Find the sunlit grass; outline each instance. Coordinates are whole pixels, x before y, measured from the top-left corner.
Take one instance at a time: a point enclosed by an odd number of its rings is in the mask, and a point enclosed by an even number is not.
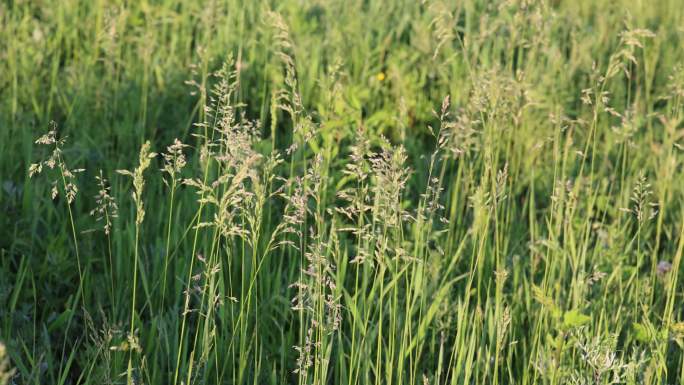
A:
[[[677,1],[452,1],[236,2],[232,1],[88,2],[70,0],[46,3],[18,1],[0,4],[0,157],[0,384],[490,384],[684,384],[684,326],[679,275],[684,248],[682,107],[684,91],[682,8]]]

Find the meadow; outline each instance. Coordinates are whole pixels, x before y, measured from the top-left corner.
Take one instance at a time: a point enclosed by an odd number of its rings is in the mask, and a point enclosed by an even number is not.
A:
[[[684,284],[679,276],[684,245],[684,8],[680,0],[251,0],[59,0],[9,0],[0,2],[0,385],[17,384],[344,384],[348,385],[573,384],[684,384]]]

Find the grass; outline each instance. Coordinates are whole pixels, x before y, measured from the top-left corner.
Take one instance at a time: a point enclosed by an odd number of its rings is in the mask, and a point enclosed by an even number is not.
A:
[[[684,12],[678,0],[556,1],[253,1],[14,1],[0,3],[0,338],[0,384],[114,384],[684,384],[684,316],[680,275],[684,247],[683,166]]]

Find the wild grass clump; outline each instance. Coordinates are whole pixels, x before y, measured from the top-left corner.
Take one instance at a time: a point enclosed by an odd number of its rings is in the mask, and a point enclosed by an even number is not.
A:
[[[0,385],[9,384],[539,384],[684,384],[684,317],[680,276],[684,239],[682,160],[684,73],[680,46],[682,9],[675,0],[661,0],[657,6],[628,1],[315,2],[192,2],[183,0],[128,4],[91,3],[69,0],[53,4],[14,2],[0,5],[0,125],[0,142],[7,144],[0,170],[0,348]]]

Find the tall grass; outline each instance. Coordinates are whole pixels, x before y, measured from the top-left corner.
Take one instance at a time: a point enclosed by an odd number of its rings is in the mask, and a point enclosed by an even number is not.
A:
[[[4,143],[0,173],[0,384],[63,384],[645,384],[684,383],[684,325],[680,274],[684,240],[682,131],[684,84],[682,10],[677,1],[433,1],[256,2],[171,0],[139,3],[68,0],[50,3],[16,1],[0,4],[0,143]]]

